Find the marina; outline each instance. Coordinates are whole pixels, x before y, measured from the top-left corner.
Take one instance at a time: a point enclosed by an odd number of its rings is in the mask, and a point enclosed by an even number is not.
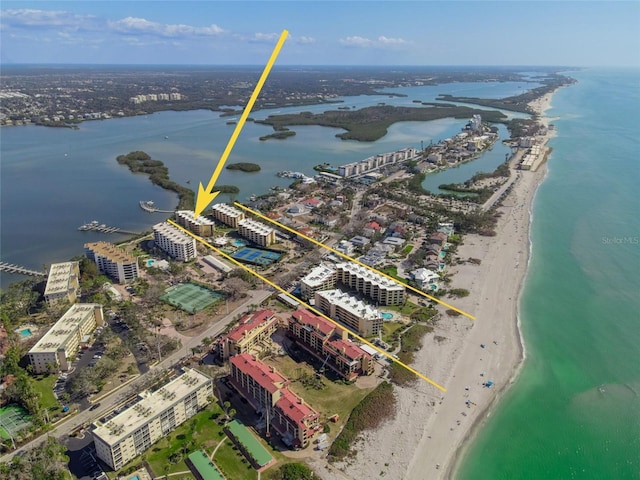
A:
[[[146,212],[151,213],[174,213],[174,210],[162,210],[155,207],[155,203],[153,201],[149,200],[150,201],[145,201],[141,200],[139,203],[140,207]]]
[[[40,276],[46,276],[47,273],[29,269],[25,267],[17,265],[6,263],[8,262],[0,262],[0,270],[9,273],[26,275],[39,277]]]
[[[136,232],[124,230],[117,227],[109,226],[105,224],[100,224],[98,221],[94,220],[90,222],[82,225],[77,229],[80,231],[92,231],[102,233],[115,233],[135,235],[139,235],[141,232]]]

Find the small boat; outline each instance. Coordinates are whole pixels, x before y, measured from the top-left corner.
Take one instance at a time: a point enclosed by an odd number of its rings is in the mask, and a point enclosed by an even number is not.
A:
[[[170,138],[166,135],[165,134],[164,139],[167,139]]]

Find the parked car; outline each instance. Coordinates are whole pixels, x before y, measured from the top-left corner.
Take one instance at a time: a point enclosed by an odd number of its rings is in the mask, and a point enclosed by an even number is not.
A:
[[[101,404],[99,403],[95,403],[97,404],[92,405],[89,410],[89,411],[93,411],[99,408]]]

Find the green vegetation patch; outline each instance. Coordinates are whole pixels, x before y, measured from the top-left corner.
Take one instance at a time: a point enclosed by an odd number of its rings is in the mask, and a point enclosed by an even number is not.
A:
[[[422,340],[425,334],[432,331],[433,327],[425,325],[415,324],[401,335],[401,350],[398,354],[399,360],[406,364],[412,363],[414,359],[414,353],[422,348]],[[403,385],[415,382],[417,378],[416,375],[395,362],[389,366],[390,376],[390,380],[397,385]]]
[[[214,187],[214,190],[224,194],[237,194],[241,191],[240,190],[237,186],[231,185],[218,185]]]
[[[380,384],[359,403],[353,410],[345,426],[333,443],[329,451],[329,459],[333,461],[342,459],[351,453],[351,446],[361,432],[370,429],[376,428],[385,420],[395,414],[396,401],[393,390],[393,386],[389,382],[384,382]]]
[[[244,162],[237,163],[226,165],[226,169],[233,170],[239,170],[245,172],[257,172],[261,170],[260,165],[254,163]]]
[[[285,139],[296,135],[296,133],[297,132],[286,129],[285,130],[264,136],[259,137],[260,142],[261,141],[265,141],[269,139],[278,139],[283,140]]]
[[[131,172],[147,174],[154,185],[157,185],[166,190],[174,191],[178,194],[179,200],[178,209],[193,209],[195,204],[194,193],[193,191],[178,184],[170,180],[168,169],[161,161],[153,160],[147,153],[140,151],[136,151],[123,155],[119,155],[117,158],[118,163],[122,165],[127,165]]]

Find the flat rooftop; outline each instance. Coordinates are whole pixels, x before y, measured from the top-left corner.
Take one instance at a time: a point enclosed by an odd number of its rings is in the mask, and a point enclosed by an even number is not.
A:
[[[310,273],[305,276],[301,281],[311,287],[322,285],[326,281],[332,278],[336,271],[332,268],[324,265],[319,265],[313,269]]]
[[[195,241],[193,238],[174,226],[168,223],[160,223],[153,226],[153,230],[163,236],[168,238],[175,243],[180,244],[186,244]]]
[[[331,290],[319,291],[315,294],[324,298],[330,303],[340,307],[354,315],[355,315],[366,320],[372,320],[381,318],[381,313],[372,306],[357,298],[349,294],[338,289]]]
[[[74,269],[78,268],[78,262],[66,262],[62,263],[57,263],[51,265],[45,290],[45,296],[59,293],[66,293],[69,289],[69,284],[70,280],[75,274]]]
[[[79,325],[85,321],[89,316],[93,316],[94,312],[97,307],[101,308],[101,304],[73,304],[65,313],[51,328],[29,351],[29,353],[34,353],[55,352],[66,343],[72,333],[75,332]]]
[[[198,225],[214,225],[213,221],[201,215],[196,218],[195,216],[195,212],[191,210],[179,210],[181,211],[176,211],[176,215],[185,219],[190,222],[194,223]]]
[[[114,263],[133,263],[137,262],[137,259],[120,248],[108,242],[101,241],[99,242],[90,243],[84,244],[85,248],[90,249],[93,253],[107,258]]]
[[[148,423],[155,417],[182,400],[188,395],[198,390],[206,383],[212,381],[209,377],[196,370],[186,369],[184,373],[154,392],[146,391],[139,394],[143,398],[133,406],[125,410],[110,420],[104,425],[99,426],[92,432],[103,441],[110,445],[114,445],[142,426]]]
[[[232,206],[222,203],[220,204],[215,204],[211,206],[212,210],[220,212],[231,217],[238,217],[243,215],[243,212]]]

